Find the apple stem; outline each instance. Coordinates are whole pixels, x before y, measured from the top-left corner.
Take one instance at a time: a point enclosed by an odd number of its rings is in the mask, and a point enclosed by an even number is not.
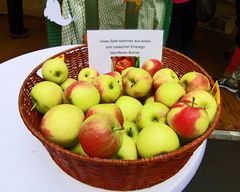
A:
[[[135,84],[135,82],[133,81],[131,81],[131,86],[132,88]]]
[[[193,96],[192,101],[192,107],[194,107],[195,96],[194,98]]]
[[[123,130],[123,128],[116,128],[118,129],[113,129],[113,132],[121,130]]]
[[[35,103],[30,110],[32,111],[35,107],[36,107],[37,103]]]

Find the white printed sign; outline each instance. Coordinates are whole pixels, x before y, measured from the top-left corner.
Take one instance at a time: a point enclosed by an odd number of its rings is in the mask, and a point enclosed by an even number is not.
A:
[[[98,71],[102,74],[109,72],[114,70],[115,64],[115,59],[124,58],[124,57],[130,60],[136,60],[138,65],[140,65],[136,67],[142,66],[143,62],[149,59],[155,59],[162,60],[163,34],[163,30],[88,30],[87,33],[88,43],[89,65]]]

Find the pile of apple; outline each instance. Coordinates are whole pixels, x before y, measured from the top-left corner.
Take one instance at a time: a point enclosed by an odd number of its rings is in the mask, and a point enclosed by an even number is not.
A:
[[[42,133],[45,137],[58,145],[81,155],[92,157],[116,159],[133,160],[141,158],[151,157],[176,150],[184,144],[202,135],[207,129],[210,123],[214,120],[217,110],[217,104],[214,98],[210,93],[211,87],[208,78],[199,72],[189,72],[180,77],[170,68],[164,68],[161,62],[155,59],[149,59],[139,68],[129,67],[120,72],[115,71],[104,74],[100,74],[94,69],[89,67],[81,70],[76,79],[68,77],[68,69],[63,59],[59,58],[54,58],[46,61],[42,66],[41,71],[44,81],[38,83],[32,87],[30,94],[33,105],[32,109],[36,109],[43,114],[40,127]]]

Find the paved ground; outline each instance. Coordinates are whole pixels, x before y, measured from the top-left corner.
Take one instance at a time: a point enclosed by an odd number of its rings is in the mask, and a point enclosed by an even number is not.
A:
[[[183,192],[239,192],[240,188],[240,141],[224,140],[209,139],[207,145],[204,157],[202,162],[196,174],[188,185]]]

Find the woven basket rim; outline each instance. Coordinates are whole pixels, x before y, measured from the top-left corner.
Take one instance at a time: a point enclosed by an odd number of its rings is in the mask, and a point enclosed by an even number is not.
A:
[[[181,155],[190,151],[190,149],[196,149],[214,130],[219,119],[222,110],[221,105],[222,105],[221,98],[220,100],[214,120],[209,126],[207,130],[204,134],[190,142],[182,146],[178,149],[172,152],[171,152],[148,158],[143,158],[136,160],[126,160],[108,159],[93,157],[82,156],[60,146],[52,142],[43,136],[40,132],[29,126],[28,121],[24,118],[23,113],[21,109],[21,96],[23,92],[26,81],[31,74],[37,72],[41,67],[44,62],[49,59],[54,58],[67,52],[70,52],[80,48],[87,48],[87,44],[80,44],[80,45],[70,48],[51,56],[45,60],[33,69],[31,73],[27,76],[22,85],[20,89],[18,102],[18,106],[21,118],[22,118],[24,123],[28,129],[43,145],[48,147],[52,149],[57,152],[59,152],[63,155],[70,156],[75,159],[78,159],[82,161],[89,162],[97,163],[97,164],[125,166],[138,165],[142,165],[155,162],[162,161],[166,161],[172,158],[176,158]],[[209,74],[199,65],[194,61],[183,54],[169,48],[164,47],[163,49],[165,49],[173,53],[181,56],[188,60],[194,65],[201,69],[209,79],[212,86],[214,82]]]

